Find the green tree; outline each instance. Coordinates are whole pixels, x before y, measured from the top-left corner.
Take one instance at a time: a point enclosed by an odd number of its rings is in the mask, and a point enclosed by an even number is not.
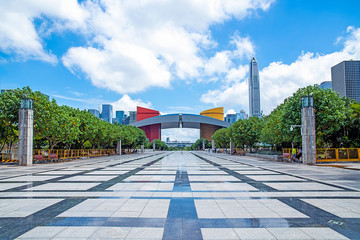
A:
[[[222,128],[218,130],[217,130],[212,137],[212,138],[219,147],[224,148],[228,148],[230,144],[230,129],[228,128]]]
[[[241,146],[243,149],[246,146],[250,147],[250,152],[252,148],[256,143],[260,142],[261,133],[263,125],[263,118],[251,117],[249,119],[241,120],[236,121],[235,123],[230,126],[230,135],[236,146]]]

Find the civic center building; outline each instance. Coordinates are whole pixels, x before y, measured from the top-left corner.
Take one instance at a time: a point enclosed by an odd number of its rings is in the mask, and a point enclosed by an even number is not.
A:
[[[230,123],[224,121],[224,111],[223,107],[215,108],[203,111],[200,115],[192,114],[176,114],[160,115],[159,111],[154,110],[141,107],[137,107],[137,121],[129,124],[138,127],[142,129],[145,133],[150,142],[156,139],[161,139],[161,129],[178,128],[189,128],[200,129],[200,137],[206,139],[210,141],[212,136],[218,129],[222,128],[226,128],[230,126]]]

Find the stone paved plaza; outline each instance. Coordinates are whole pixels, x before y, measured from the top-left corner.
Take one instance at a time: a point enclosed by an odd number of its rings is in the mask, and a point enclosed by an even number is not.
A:
[[[36,165],[32,167],[0,166],[0,239],[192,239],[360,239],[360,171],[264,161],[251,158],[201,152],[152,152],[143,154],[103,157],[56,164]]]

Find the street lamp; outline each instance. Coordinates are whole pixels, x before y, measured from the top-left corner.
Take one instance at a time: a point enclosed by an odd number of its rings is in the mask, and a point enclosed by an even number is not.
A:
[[[302,125],[291,125],[290,130],[291,131],[295,130],[294,129],[294,127],[300,127],[301,129],[301,136],[302,134]]]

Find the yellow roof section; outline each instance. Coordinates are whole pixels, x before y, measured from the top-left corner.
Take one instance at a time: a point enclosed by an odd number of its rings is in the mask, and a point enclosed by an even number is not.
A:
[[[219,107],[217,108],[209,109],[201,112],[200,115],[206,116],[220,120],[224,121],[224,109],[223,107]]]

